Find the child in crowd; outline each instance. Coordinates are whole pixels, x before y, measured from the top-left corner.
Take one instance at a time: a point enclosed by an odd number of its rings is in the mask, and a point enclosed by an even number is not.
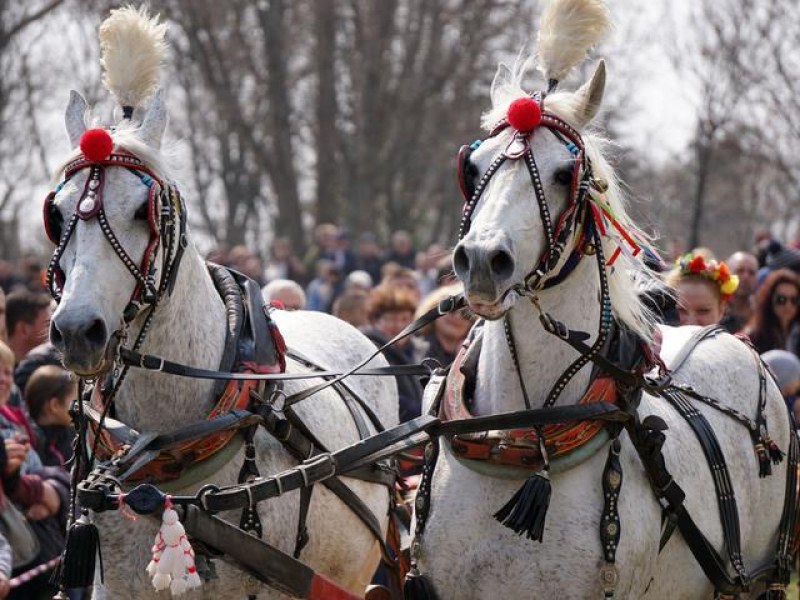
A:
[[[35,423],[36,435],[36,449],[44,464],[64,468],[66,463],[72,456],[73,451],[72,446],[74,435],[69,409],[78,394],[78,383],[65,369],[52,365],[47,365],[38,368],[31,376],[26,387],[24,397],[31,417]]]

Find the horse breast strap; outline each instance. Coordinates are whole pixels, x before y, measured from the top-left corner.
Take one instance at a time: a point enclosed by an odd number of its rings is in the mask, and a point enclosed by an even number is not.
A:
[[[542,468],[543,462],[536,428],[491,431],[478,434],[454,434],[449,441],[450,448],[458,458],[473,461],[485,461],[491,464],[518,467],[535,471]],[[549,456],[554,461],[576,452],[605,431],[606,426],[603,421],[594,419],[570,423],[547,425],[541,428],[544,435]],[[440,409],[440,419],[444,421],[474,418],[468,407],[467,376],[465,372],[465,363],[478,348],[467,342],[460,350],[448,374],[444,395]],[[595,378],[577,404],[585,405],[600,402],[617,403],[616,381],[607,375]],[[603,436],[603,442],[607,441],[608,436]]]

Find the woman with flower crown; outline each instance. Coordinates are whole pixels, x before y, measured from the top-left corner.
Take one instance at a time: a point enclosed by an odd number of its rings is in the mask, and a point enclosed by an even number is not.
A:
[[[727,302],[738,287],[738,277],[731,273],[726,263],[707,258],[701,254],[688,253],[677,260],[676,265],[667,278],[667,283],[676,291],[678,312],[681,325],[695,325],[704,326],[718,323],[724,315]]]
[[[749,336],[751,341],[760,354],[775,349],[787,350],[800,355],[800,310],[798,306],[800,299],[800,277],[789,269],[777,269],[768,274],[756,293],[753,314],[743,332]]]

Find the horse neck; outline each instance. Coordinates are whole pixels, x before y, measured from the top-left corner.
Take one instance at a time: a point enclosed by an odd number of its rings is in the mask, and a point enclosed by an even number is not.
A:
[[[532,408],[540,408],[553,385],[567,368],[580,355],[570,345],[545,330],[539,320],[539,313],[534,304],[526,299],[520,299],[508,315],[511,325],[521,373]],[[482,348],[478,364],[477,381],[473,410],[476,414],[485,415],[524,409],[525,404],[518,375],[512,359],[502,320],[485,323]],[[596,266],[592,260],[583,260],[572,274],[563,282],[539,295],[539,301],[543,310],[573,330],[585,331],[592,336],[588,343],[596,339],[600,313],[598,296],[599,282],[596,273]],[[591,365],[582,369],[575,375],[556,401],[556,405],[575,404],[589,384]]]
[[[172,361],[207,369],[218,369],[224,347],[226,318],[225,308],[205,265],[194,247],[190,245],[186,250],[178,271],[173,294],[158,305],[142,347],[142,352],[159,356]],[[117,396],[116,405],[118,418],[140,431],[154,430],[167,431],[205,418],[212,406],[214,385],[212,381],[147,372],[131,368]],[[129,333],[129,340],[134,340],[138,330]]]

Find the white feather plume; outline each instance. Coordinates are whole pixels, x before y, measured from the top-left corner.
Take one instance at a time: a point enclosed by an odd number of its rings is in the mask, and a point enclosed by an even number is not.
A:
[[[123,8],[112,10],[110,15],[102,24],[99,31],[101,54],[101,63],[105,71],[103,83],[121,106],[142,107],[158,87],[161,68],[167,52],[167,44],[165,40],[167,25],[159,22],[158,15],[151,17],[146,7],[136,8],[130,5]]]
[[[537,66],[547,80],[563,80],[572,68],[585,59],[586,54],[594,45],[600,41],[610,27],[610,16],[604,0],[552,0],[542,15],[537,47]]]

